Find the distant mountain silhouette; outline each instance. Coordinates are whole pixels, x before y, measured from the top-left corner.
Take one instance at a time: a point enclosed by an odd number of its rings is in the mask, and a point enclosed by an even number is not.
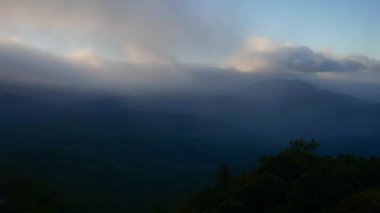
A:
[[[115,121],[128,115],[140,115],[133,117],[133,123],[150,126],[154,123],[161,127],[163,123],[169,132],[178,130],[178,123],[181,119],[189,123],[193,120],[194,127],[187,125],[188,130],[201,128],[207,132],[207,128],[214,129],[213,132],[218,132],[217,126],[229,126],[231,131],[243,132],[262,137],[275,139],[280,138],[290,139],[299,137],[312,138],[325,138],[350,137],[375,138],[380,137],[380,105],[345,95],[323,90],[301,80],[269,80],[254,84],[248,87],[220,95],[206,95],[198,93],[186,94],[178,93],[164,94],[142,98],[119,97],[113,96],[109,97],[80,99],[62,104],[53,103],[37,97],[31,97],[19,95],[4,94],[0,95],[1,110],[0,114],[11,118],[12,114],[18,118],[28,115],[33,115],[37,118],[50,115],[70,117],[91,115],[93,120],[97,113],[102,111],[102,115],[113,112]],[[173,118],[173,123],[168,123],[168,117]],[[220,125],[205,125],[208,123],[216,123]],[[123,120],[128,123],[127,117]],[[129,112],[123,116],[123,112]],[[156,119],[152,124],[152,118]]]
[[[110,194],[119,194],[120,187],[125,194],[134,195],[125,199],[138,208],[146,208],[146,203],[162,202],[159,198],[176,199],[190,189],[195,189],[209,178],[214,169],[222,162],[227,162],[236,169],[253,164],[260,155],[277,151],[285,145],[286,141],[297,138],[318,139],[329,154],[344,153],[367,155],[378,154],[380,133],[380,105],[318,88],[306,82],[298,80],[271,80],[257,83],[232,91],[216,95],[195,92],[189,93],[174,92],[136,97],[128,97],[105,95],[85,95],[43,90],[24,92],[0,91],[0,154],[5,162],[13,162],[5,167],[11,171],[15,169],[43,178],[46,170],[40,168],[51,169],[50,161],[54,160],[54,177],[65,188],[105,197],[102,193],[91,191],[91,186],[73,185],[64,185],[69,178],[77,178],[78,172],[90,183],[100,184],[100,188]],[[108,188],[103,179],[117,183],[117,189]],[[90,164],[86,169],[71,156],[79,156],[81,161]],[[152,193],[153,187],[156,193]]]
[[[325,90],[321,90],[314,86],[300,80],[277,80],[275,81],[261,82],[250,87],[239,91],[227,97],[224,103],[225,110],[236,114],[241,117],[240,121],[246,125],[251,126],[253,130],[265,134],[289,138],[300,137],[317,138],[340,137],[344,136],[371,137],[378,136],[377,130],[379,126],[380,122],[377,121],[380,115],[380,109],[378,104],[371,103],[346,95],[338,94]]]

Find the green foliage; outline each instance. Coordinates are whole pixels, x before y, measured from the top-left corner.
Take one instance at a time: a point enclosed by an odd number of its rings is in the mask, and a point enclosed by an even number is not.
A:
[[[76,209],[63,199],[63,198],[55,189],[48,185],[36,182],[30,179],[21,177],[15,177],[0,183],[0,212],[15,213],[41,213],[72,212]],[[68,209],[70,205],[72,209]]]
[[[288,151],[294,152],[307,153],[314,153],[314,152],[319,146],[319,144],[313,140],[309,142],[307,142],[302,139],[298,140],[291,141],[289,142],[289,146]]]
[[[246,171],[236,177],[230,177],[228,187],[212,186],[205,189],[188,200],[179,211],[183,213],[213,212],[218,213],[281,212],[361,212],[356,210],[372,210],[369,212],[380,212],[380,188],[375,186],[380,186],[380,158],[365,158],[343,155],[335,158],[318,156],[315,151],[319,144],[314,141],[307,142],[302,140],[291,141],[286,150],[274,156],[265,156],[261,158],[258,166],[252,170]],[[371,191],[358,192],[372,186]],[[224,174],[226,169],[222,167],[219,173]]]
[[[230,176],[230,172],[229,168],[227,164],[223,163],[221,166],[219,171],[217,172],[215,177],[218,182],[222,187],[227,188],[230,182],[231,177]]]
[[[340,213],[351,212],[379,212],[380,210],[380,187],[371,187],[373,188],[368,188],[366,189],[353,194],[353,195],[346,199],[340,202],[336,211]]]
[[[168,213],[169,211],[169,210],[167,206],[162,204],[157,204],[159,205],[156,205],[153,211],[153,213]]]

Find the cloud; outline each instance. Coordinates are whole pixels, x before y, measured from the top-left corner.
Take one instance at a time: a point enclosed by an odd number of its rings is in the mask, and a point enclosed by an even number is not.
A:
[[[0,40],[0,82],[43,85],[52,85],[55,87],[69,87],[72,85],[81,86],[85,81],[87,86],[92,81],[96,78],[91,73],[90,69],[80,65],[74,60],[69,60],[68,58],[40,50],[33,47],[24,41],[14,37],[9,37],[3,36]]]
[[[185,49],[199,53],[226,47],[225,40],[231,41],[236,35],[237,17],[233,1],[229,0],[210,0],[206,2],[202,0],[187,1],[169,0],[146,0],[142,1],[130,0],[47,0],[0,0],[0,29],[10,34],[20,32],[24,34],[32,34],[43,39],[55,37],[57,46],[63,43],[67,45],[82,43],[88,43],[109,48],[113,48],[115,52],[123,52],[125,48],[134,45],[153,49],[172,55],[178,55]]]
[[[82,63],[84,65],[91,66],[97,68],[98,68],[104,65],[104,59],[96,53],[95,52],[93,49],[89,48],[83,48],[85,49],[80,49],[76,51],[70,53],[66,55],[67,58],[78,62],[78,63]]]
[[[16,85],[25,84],[37,87],[41,86],[77,90],[83,90],[107,92],[122,94],[157,93],[165,91],[175,92],[174,91],[210,93],[218,93],[236,90],[243,86],[252,84],[252,79],[259,79],[258,75],[253,78],[249,74],[234,72],[230,70],[213,65],[197,65],[180,63],[176,61],[169,56],[160,54],[150,49],[144,49],[132,46],[127,50],[128,62],[113,61],[103,57],[93,50],[89,48],[80,49],[71,53],[64,55],[55,54],[38,49],[29,44],[14,37],[12,37],[2,44],[0,42],[0,83],[6,83]]]
[[[129,55],[131,60],[127,62],[113,61],[103,57],[90,48],[80,49],[69,54],[61,55],[38,49],[18,38],[2,35],[0,39],[0,89],[3,84],[16,86],[21,85],[26,85],[36,88],[42,87],[62,90],[85,91],[100,93],[106,93],[114,95],[131,95],[159,93],[171,94],[179,92],[206,94],[228,94],[244,89],[257,82],[273,79],[301,79],[332,90],[355,95],[359,97],[380,101],[378,93],[380,72],[376,72],[378,65],[377,61],[364,56],[348,56],[341,59],[337,56],[332,57],[337,61],[348,60],[347,57],[354,61],[358,61],[367,67],[367,71],[353,72],[286,72],[282,71],[260,72],[241,72],[225,67],[220,67],[216,65],[186,64],[175,61],[165,55],[160,55],[150,49],[141,49],[137,46]],[[271,53],[277,51],[282,48],[267,40],[260,43],[254,43],[255,48],[263,52],[267,51]]]
[[[163,66],[167,66],[172,65],[176,63],[176,61],[173,57],[169,55],[159,51],[132,45],[131,45],[126,48],[126,53],[128,62],[135,64],[144,65]]]
[[[245,72],[280,71],[314,72],[326,72],[349,71],[354,71],[376,69],[380,63],[363,56],[340,56],[332,54],[315,51],[308,47],[289,44],[278,44],[266,38],[253,38],[246,43],[236,54],[232,56],[227,65],[229,67]]]
[[[187,81],[187,75],[183,72],[183,68],[177,64],[162,64],[163,62],[148,54],[140,53],[139,57],[141,61],[125,62],[121,62],[109,60],[100,56],[91,49],[82,49],[66,55],[61,55],[52,53],[38,49],[27,43],[14,37],[1,36],[0,39],[0,84],[27,85],[39,87],[49,87],[65,89],[123,93],[132,92],[139,92],[179,88],[185,86]]]
[[[0,34],[0,44],[3,45],[11,44],[18,45],[23,45],[27,46],[27,43],[21,39],[13,36],[9,36],[4,34]]]

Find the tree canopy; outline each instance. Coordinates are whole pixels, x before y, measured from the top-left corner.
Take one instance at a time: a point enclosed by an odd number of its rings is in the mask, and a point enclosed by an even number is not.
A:
[[[279,212],[380,212],[380,158],[370,158],[356,157],[349,155],[343,155],[335,157],[326,157],[318,155],[315,151],[319,144],[314,141],[295,140],[290,142],[288,148],[274,156],[262,156],[256,168],[243,172],[239,175],[229,179],[227,186],[217,184],[207,187],[186,201],[179,212],[187,213],[210,212],[214,213]],[[228,167],[224,164],[218,173],[220,174]]]

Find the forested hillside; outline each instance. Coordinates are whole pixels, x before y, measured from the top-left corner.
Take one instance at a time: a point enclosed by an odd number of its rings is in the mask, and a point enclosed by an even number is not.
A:
[[[186,200],[159,203],[154,207],[146,208],[144,212],[166,213],[170,212],[191,213],[239,213],[262,212],[279,212],[283,213],[292,212],[380,212],[380,157],[358,157],[350,155],[328,156],[321,156],[315,152],[319,144],[313,141],[296,140],[291,142],[289,147],[276,155],[262,156],[256,166],[252,169],[243,170],[239,175],[234,175],[231,170],[237,170],[223,163],[215,175],[215,183],[203,189]],[[61,186],[45,180],[41,178],[37,181],[30,177],[24,177],[18,176],[0,180],[0,212],[28,213],[35,212],[136,212],[132,209],[127,209],[132,195],[121,191],[117,193],[105,190],[103,186],[87,184],[88,190],[93,194],[87,194],[82,190],[66,193]],[[145,204],[150,205],[152,201],[149,197]],[[101,194],[112,195],[113,199]],[[151,193],[159,195],[152,188]],[[177,186],[179,190],[185,187]],[[74,191],[74,187],[67,188]],[[139,202],[145,202],[140,198]],[[69,174],[65,177],[70,178]]]
[[[318,144],[312,141],[308,142],[299,140],[290,142],[289,148],[276,155],[261,157],[259,164],[254,169],[244,171],[236,177],[231,176],[228,166],[224,163],[216,175],[217,184],[206,188],[191,198],[185,203],[180,212],[185,213],[199,213],[203,212],[224,213],[274,212],[380,212],[380,158],[366,158],[347,155],[341,155],[337,157],[321,156],[314,152]]]

